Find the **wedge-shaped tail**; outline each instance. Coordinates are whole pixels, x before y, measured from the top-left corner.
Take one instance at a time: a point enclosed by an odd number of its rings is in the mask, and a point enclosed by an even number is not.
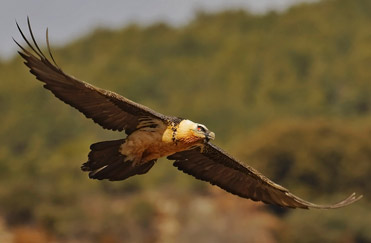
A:
[[[108,179],[112,181],[123,180],[135,175],[139,175],[148,172],[151,167],[155,164],[155,160],[149,162],[141,165],[135,165],[130,161],[125,160],[125,156],[119,152],[120,147],[125,141],[125,139],[118,139],[120,140],[105,141],[96,143],[91,145],[90,148],[91,150],[88,156],[89,160],[81,166],[81,170],[89,172],[89,178],[102,180],[103,179]]]

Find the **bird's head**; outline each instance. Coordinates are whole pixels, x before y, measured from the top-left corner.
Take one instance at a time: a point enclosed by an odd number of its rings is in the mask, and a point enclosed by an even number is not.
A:
[[[178,133],[179,138],[185,140],[185,139],[189,140],[198,141],[203,141],[207,142],[210,140],[214,140],[215,138],[215,134],[207,129],[207,127],[201,124],[195,123],[189,120],[184,120],[180,122],[177,133]]]
[[[215,133],[208,130],[206,126],[201,124],[195,124],[197,125],[193,128],[192,129],[193,135],[206,140],[207,141],[216,139],[215,138]]]

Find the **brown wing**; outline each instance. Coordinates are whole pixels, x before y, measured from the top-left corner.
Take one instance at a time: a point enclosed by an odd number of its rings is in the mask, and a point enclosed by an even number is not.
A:
[[[203,146],[202,153],[200,148],[196,148],[189,150],[176,153],[167,158],[175,161],[174,166],[180,170],[201,180],[209,182],[231,193],[241,197],[263,202],[269,204],[292,208],[308,208],[331,209],[346,206],[362,198],[362,196],[356,197],[354,193],[344,200],[338,203],[331,205],[319,205],[308,202],[292,194],[285,188],[273,182],[251,167],[244,165],[236,160],[214,145],[208,143]]]
[[[37,79],[44,83],[44,87],[52,92],[56,97],[82,112],[87,118],[91,118],[105,129],[116,130],[120,131],[124,130],[129,134],[135,130],[140,118],[145,117],[155,118],[165,120],[169,118],[146,107],[123,97],[113,92],[98,88],[85,82],[78,80],[73,77],[66,74],[61,70],[55,62],[50,50],[47,30],[46,34],[46,38],[48,50],[52,61],[48,60],[38,46],[31,30],[29,19],[27,19],[29,30],[34,46],[27,39],[17,23],[17,26],[23,38],[26,42],[31,51],[28,51],[14,40],[21,49],[19,53],[25,60],[25,64],[30,68],[30,72],[35,75]]]

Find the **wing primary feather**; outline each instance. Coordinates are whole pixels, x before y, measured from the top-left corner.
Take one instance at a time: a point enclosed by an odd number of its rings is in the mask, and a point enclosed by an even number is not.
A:
[[[31,49],[41,58],[41,57],[40,55],[30,43],[25,36],[20,27],[18,23],[16,21],[16,25],[22,37]]]
[[[60,69],[60,68],[56,62],[52,54],[49,41],[48,28],[46,30],[46,38],[47,48],[50,56],[53,62],[56,66],[57,67]]]
[[[340,201],[340,202],[330,205],[320,205],[311,203],[304,200],[296,196],[294,196],[295,201],[296,201],[299,203],[312,208],[323,209],[333,209],[343,207],[351,204],[359,200],[363,197],[363,195],[355,196],[357,195],[353,192],[352,194],[345,199]],[[292,194],[291,196],[293,196]]]
[[[32,31],[29,17],[27,15],[27,22],[30,35],[34,44],[36,48],[39,52],[38,55],[39,53],[40,58],[45,59],[47,58],[45,56],[39,47],[35,39]]]
[[[29,52],[24,48],[12,37],[13,40],[21,49],[23,51],[27,54],[29,54]],[[21,56],[23,53],[19,51],[18,52]]]

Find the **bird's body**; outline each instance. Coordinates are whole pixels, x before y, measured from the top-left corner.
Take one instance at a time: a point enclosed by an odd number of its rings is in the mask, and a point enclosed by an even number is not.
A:
[[[214,133],[207,130],[206,126],[184,119],[171,119],[163,121],[146,117],[140,120],[135,130],[126,137],[126,139],[116,140],[114,144],[110,141],[100,142],[98,147],[106,146],[104,151],[99,150],[99,152],[104,154],[104,158],[95,156],[97,149],[96,143],[91,146],[92,150],[89,155],[89,160],[83,164],[82,169],[89,172],[90,178],[116,180],[121,180],[126,178],[126,174],[120,174],[118,168],[121,165],[130,164],[133,168],[143,166],[147,169],[147,165],[151,167],[155,161],[159,158],[167,156],[196,147],[203,147],[205,141],[216,138]],[[112,172],[112,167],[115,168]]]
[[[142,164],[150,161],[156,159],[189,149],[194,146],[202,146],[205,139],[213,139],[214,135],[210,131],[209,138],[198,136],[192,131],[201,125],[188,120],[182,120],[178,123],[172,122],[169,120],[164,123],[155,120],[151,121],[151,126],[141,124],[138,125],[138,129],[128,136],[125,141],[120,147],[119,152],[125,156],[129,161],[133,161],[134,164]]]
[[[20,54],[33,75],[39,80],[44,83],[44,87],[52,92],[57,98],[74,107],[104,128],[115,131],[124,131],[128,135],[124,138],[116,140],[99,142],[91,145],[87,162],[82,165],[82,170],[89,172],[89,177],[94,179],[123,180],[129,177],[147,173],[155,163],[158,158],[166,157],[170,160],[174,160],[174,166],[180,170],[197,178],[208,182],[241,197],[289,208],[315,208],[326,209],[343,207],[359,200],[362,196],[356,197],[354,193],[341,202],[331,205],[317,205],[304,200],[292,194],[285,188],[273,182],[251,167],[240,162],[210,142],[215,138],[215,134],[207,129],[204,125],[176,117],[166,116],[117,94],[94,86],[64,73],[55,62],[51,53],[47,34],[47,46],[52,62],[45,56],[38,46],[32,33],[30,24],[28,20],[28,25],[33,44],[27,39],[17,24],[18,29],[31,51],[27,50],[16,42],[21,49]]]

